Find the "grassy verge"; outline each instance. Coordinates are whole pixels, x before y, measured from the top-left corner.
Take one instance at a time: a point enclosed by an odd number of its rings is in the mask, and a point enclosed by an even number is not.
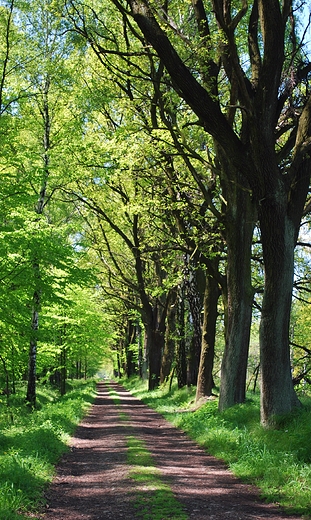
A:
[[[218,412],[216,399],[209,401],[196,411],[188,411],[190,404],[194,400],[195,390],[186,388],[178,390],[174,386],[171,392],[165,386],[153,392],[147,392],[146,383],[134,379],[121,381],[132,393],[163,415],[172,423],[186,431],[193,439],[206,448],[208,452],[225,461],[234,473],[244,481],[255,484],[261,489],[262,495],[267,501],[280,503],[289,513],[295,513],[311,518],[311,445],[310,441],[311,423],[311,398],[303,400],[304,407],[281,421],[278,430],[264,430],[259,423],[259,396],[250,394],[247,403],[233,407],[221,414]]]
[[[95,382],[75,381],[66,395],[62,397],[54,389],[47,385],[38,388],[38,408],[31,413],[24,403],[24,398],[18,395],[10,397],[10,407],[0,400],[0,520],[18,520],[24,518],[27,511],[36,511],[42,504],[43,491],[52,479],[54,472],[54,467],[60,457],[67,449],[67,442],[79,422],[88,409],[95,396]]]

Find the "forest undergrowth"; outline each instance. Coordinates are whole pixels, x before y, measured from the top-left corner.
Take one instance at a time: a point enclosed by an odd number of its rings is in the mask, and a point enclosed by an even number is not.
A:
[[[268,502],[279,504],[289,513],[296,513],[307,518],[311,518],[311,445],[310,441],[311,421],[311,397],[306,395],[300,397],[303,407],[295,412],[285,417],[280,417],[276,429],[267,430],[260,426],[260,411],[259,394],[249,392],[245,404],[235,406],[220,414],[216,397],[211,399],[196,410],[194,409],[195,387],[179,389],[173,385],[171,390],[167,384],[152,392],[148,392],[147,383],[135,378],[121,380],[123,385],[146,404],[159,412],[174,425],[180,428],[212,455],[225,461],[235,475],[245,482],[255,484],[261,491],[262,497]]]
[[[3,395],[0,401],[0,520],[19,520],[25,517],[26,512],[38,510],[43,500],[43,492],[53,478],[56,464],[61,456],[68,448],[68,441],[81,419],[85,414],[93,401],[95,396],[95,380],[77,380],[69,383],[67,394],[61,397],[58,391],[49,385],[38,385],[37,394],[37,406],[35,410],[29,410],[25,403],[25,388],[20,388],[16,395],[11,395],[8,401]]]

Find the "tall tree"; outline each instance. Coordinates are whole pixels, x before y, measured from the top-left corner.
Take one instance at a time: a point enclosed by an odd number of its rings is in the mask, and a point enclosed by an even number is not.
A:
[[[301,217],[308,192],[310,177],[311,117],[311,97],[304,87],[311,67],[307,57],[301,55],[294,24],[295,16],[293,2],[286,0],[281,6],[279,0],[254,0],[249,6],[245,1],[238,10],[228,1],[212,1],[207,10],[201,0],[193,0],[193,7],[199,14],[198,30],[206,29],[199,34],[200,45],[205,52],[191,53],[192,25],[180,27],[174,19],[174,12],[168,13],[145,1],[130,1],[131,14],[145,38],[161,58],[171,78],[176,91],[193,110],[208,134],[214,138],[220,166],[220,175],[242,199],[242,208],[250,208],[241,220],[244,245],[248,241],[247,226],[254,221],[257,208],[260,226],[265,270],[265,286],[260,333],[261,363],[261,417],[263,425],[272,426],[276,416],[290,411],[300,404],[292,386],[289,350],[289,321],[293,280],[294,252]],[[196,55],[204,59],[206,69],[211,78],[210,83],[220,85],[221,77],[217,59],[221,60],[221,73],[225,76],[229,90],[227,102],[221,103],[221,88],[217,96],[210,86],[202,84],[199,72],[201,64],[194,61]],[[220,37],[216,55],[212,43],[210,24]],[[237,200],[228,199],[233,217],[238,209]],[[232,258],[237,259],[241,254],[241,248],[234,242]],[[246,27],[248,36],[248,47],[239,38]],[[129,15],[125,5],[116,3],[125,16]],[[228,354],[234,359],[235,343]],[[222,407],[233,403],[225,398]],[[247,68],[244,64],[246,53],[248,57]],[[186,66],[186,56],[189,57],[190,66]],[[231,380],[230,393],[234,384]]]
[[[143,99],[150,107],[151,123],[146,115],[144,127],[148,127],[154,141],[164,127],[169,131],[171,144],[171,153],[164,153],[162,159],[163,167],[168,173],[171,169],[170,158],[179,154],[184,158],[184,166],[194,179],[204,199],[204,203],[198,213],[199,220],[204,221],[204,212],[207,206],[218,219],[221,227],[225,229],[224,236],[228,245],[227,276],[229,283],[223,284],[226,294],[227,331],[225,352],[222,367],[222,383],[220,402],[220,407],[224,408],[245,399],[246,373],[253,293],[251,285],[251,275],[250,258],[253,228],[256,217],[256,204],[250,195],[251,189],[241,189],[240,173],[226,159],[220,148],[215,145],[213,153],[208,153],[208,159],[205,163],[206,169],[205,174],[198,174],[192,162],[194,158],[203,157],[198,150],[203,143],[203,149],[211,147],[211,139],[203,138],[200,131],[187,133],[199,136],[196,144],[190,151],[186,136],[186,129],[203,127],[201,118],[197,119],[178,99],[172,90],[171,80],[164,67],[165,62],[160,59],[156,61],[145,41],[144,36],[140,35],[129,20],[127,10],[123,9],[121,3],[117,4],[120,9],[126,37],[120,40],[114,32],[117,22],[116,15],[112,12],[111,32],[115,34],[114,38],[106,38],[106,26],[102,21],[100,5],[89,17],[86,10],[79,9],[79,2],[70,2],[74,9],[71,13],[75,29],[87,39],[102,63],[116,78],[117,83],[137,108],[137,115],[143,113],[142,103],[137,105],[136,96],[144,92]],[[199,58],[195,61],[195,51],[189,59],[209,92],[215,97],[219,96],[217,80],[220,67],[210,59],[207,67],[202,57],[207,55],[200,42],[196,51]],[[222,172],[221,179],[222,198],[224,202],[222,211],[217,211],[212,202],[213,192],[209,185],[213,185],[212,177],[220,168]],[[205,40],[211,38],[208,25],[202,17],[205,10],[195,9],[199,38]],[[185,232],[181,231],[184,241],[194,224],[184,226]],[[175,192],[185,204],[189,198],[185,193],[181,194]],[[185,112],[186,118],[179,120],[178,114]],[[146,59],[152,66],[143,68]],[[134,82],[139,76],[139,88]],[[198,339],[201,335],[199,329],[195,336]],[[135,45],[135,37],[142,47]],[[113,67],[111,63],[111,55],[114,55]],[[175,183],[177,178],[172,178],[171,183]],[[193,30],[191,21],[189,31]],[[196,369],[193,373],[196,380]],[[145,86],[141,85],[144,78]],[[150,93],[150,83],[153,88]],[[212,48],[208,42],[207,47]]]
[[[159,192],[161,202],[155,206],[153,197],[150,210],[162,218],[162,227],[168,228],[175,244],[168,245],[168,239],[162,235],[162,243],[157,229],[158,240],[154,247],[162,250],[167,247],[181,250],[181,258],[186,251],[191,258],[195,250],[196,263],[202,251],[210,248],[210,242],[214,241],[214,232],[204,245],[201,235],[207,237],[211,217],[223,220],[221,213],[213,206],[214,183],[210,156],[206,157],[206,137],[202,136],[203,132],[197,125],[196,118],[189,120],[189,110],[181,105],[180,110],[176,112],[177,97],[171,87],[162,62],[155,58],[152,52],[142,51],[130,42],[130,32],[126,24],[124,28],[127,38],[117,36],[112,40],[106,39],[104,25],[99,10],[88,18],[86,10],[74,10],[73,21],[76,31],[89,41],[104,68],[113,79],[119,88],[118,100],[122,107],[127,106],[135,123],[134,128],[126,130],[126,125],[122,124],[124,128],[122,135],[127,142],[126,133],[140,132],[141,137],[133,147],[134,152],[124,151],[124,157],[131,157],[130,170],[134,169],[140,186],[145,183],[142,177],[151,176],[152,190]],[[188,384],[196,384],[201,346],[201,310],[204,290],[204,286],[193,291],[197,274],[200,269],[199,265],[192,271],[193,260],[191,260],[191,274],[187,277],[185,297],[189,300],[193,338],[188,345]],[[141,158],[148,154],[148,169],[141,169]],[[111,103],[113,116],[110,116],[110,124],[116,117],[115,99]],[[110,108],[105,106],[106,96],[99,110],[107,115]],[[123,58],[121,49],[124,45],[127,50]],[[139,157],[137,166],[133,159],[138,153]],[[112,26],[117,23],[112,13]],[[99,73],[99,82],[102,82],[102,73]],[[146,198],[141,204],[148,205]],[[110,53],[115,56],[112,63]],[[118,139],[117,146],[122,146]]]

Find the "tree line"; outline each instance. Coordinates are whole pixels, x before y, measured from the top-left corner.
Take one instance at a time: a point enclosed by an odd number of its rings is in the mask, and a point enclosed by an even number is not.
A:
[[[134,1],[46,1],[27,6],[14,0],[2,3],[1,158],[2,174],[2,318],[3,340],[1,348],[4,373],[11,373],[18,353],[21,376],[27,359],[28,401],[34,405],[37,364],[49,352],[41,373],[58,374],[63,382],[68,368],[78,364],[75,340],[79,319],[71,315],[79,307],[82,321],[91,313],[87,301],[93,304],[92,324],[83,324],[80,339],[83,347],[95,337],[93,352],[116,350],[118,363],[129,376],[134,370],[149,378],[150,391],[174,374],[179,386],[197,384],[197,399],[212,394],[216,386],[215,351],[217,330],[221,327],[224,340],[221,355],[219,410],[245,401],[251,325],[255,315],[260,324],[261,422],[272,427],[276,417],[300,406],[292,379],[307,380],[310,351],[305,339],[300,343],[293,336],[292,296],[307,300],[308,285],[307,244],[299,237],[302,222],[308,229],[310,171],[310,66],[307,38],[308,19],[303,16],[304,2],[256,0],[252,2],[211,1],[167,2],[160,7],[156,2]],[[81,292],[81,286],[93,288],[94,297]],[[298,367],[294,376],[292,365],[295,359]],[[96,330],[96,315],[101,325]]]

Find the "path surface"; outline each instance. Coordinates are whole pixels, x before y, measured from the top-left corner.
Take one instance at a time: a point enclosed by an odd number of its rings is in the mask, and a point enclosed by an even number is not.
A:
[[[210,456],[193,442],[182,432],[173,427],[161,416],[146,406],[117,383],[99,383],[97,397],[89,414],[80,425],[71,441],[71,449],[63,458],[58,467],[57,475],[47,494],[48,505],[43,520],[97,520],[122,519],[135,520],[137,513],[134,507],[135,484],[128,476],[129,468],[126,463],[126,442],[129,435],[134,436],[144,441],[163,477],[191,520],[298,520],[296,516],[287,516],[274,506],[265,504],[260,501],[256,489],[242,483],[229,472],[223,463]],[[118,394],[120,402],[117,406],[109,393],[109,388]],[[131,420],[123,421],[120,412],[126,414]],[[171,520],[164,516],[161,520]]]

